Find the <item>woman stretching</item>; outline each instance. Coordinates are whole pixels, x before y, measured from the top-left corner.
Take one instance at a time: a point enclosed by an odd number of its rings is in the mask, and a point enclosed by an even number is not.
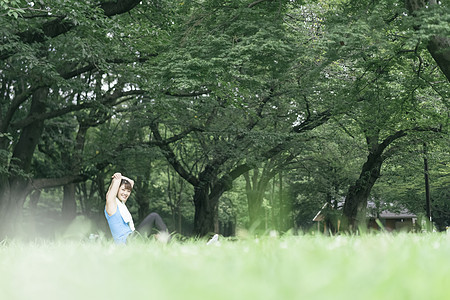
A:
[[[117,244],[125,244],[129,235],[136,231],[132,217],[125,204],[130,195],[134,185],[134,181],[124,176],[120,173],[116,173],[112,176],[112,180],[106,195],[105,215],[114,240]],[[152,232],[153,225],[156,225],[159,231],[169,236],[167,227],[161,218],[157,213],[151,213],[144,219],[138,227],[137,230],[141,235],[149,236]]]

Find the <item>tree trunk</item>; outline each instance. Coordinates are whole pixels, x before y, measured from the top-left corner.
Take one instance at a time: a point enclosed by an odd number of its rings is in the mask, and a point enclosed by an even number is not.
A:
[[[195,207],[194,224],[194,231],[197,235],[201,236],[205,236],[211,233],[216,232],[216,228],[218,212],[218,197],[215,197],[215,199],[211,199],[208,190],[207,183],[200,186],[194,187],[194,203]]]
[[[275,173],[273,170],[269,170],[271,166],[269,161],[263,170],[262,174],[259,173],[259,169],[253,169],[253,176],[250,176],[249,171],[243,174],[246,181],[246,191],[248,208],[249,220],[249,227],[253,230],[265,230],[265,225],[264,221],[266,217],[265,212],[262,206],[264,198],[265,193],[270,180],[274,177]]]
[[[265,191],[267,187],[267,184],[262,184],[262,182],[258,182],[259,178],[259,169],[253,169],[253,175],[251,178],[249,172],[245,173],[244,177],[246,181],[246,192],[248,208],[249,220],[249,228],[257,230],[264,230],[264,222],[263,224],[264,217],[264,213],[262,205]]]
[[[383,160],[380,153],[370,153],[365,163],[362,168],[359,179],[355,183],[355,184],[349,187],[344,205],[343,212],[345,218],[348,223],[350,230],[355,230],[357,226],[365,224],[366,217],[365,214],[367,203],[371,190],[379,176]]]
[[[289,218],[288,213],[289,209],[288,208],[287,203],[285,203],[283,187],[283,171],[278,172],[279,178],[279,188],[278,192],[279,198],[279,207],[280,205],[279,212],[279,221],[278,219],[279,225],[279,230],[283,232],[289,229]]]
[[[429,181],[428,156],[427,145],[425,142],[423,145],[423,150],[424,158],[423,156],[424,164],[424,172],[425,188],[426,208],[427,219],[431,222],[432,221],[431,206],[430,188]]]
[[[34,214],[37,208],[37,204],[38,204],[40,198],[41,192],[40,190],[35,190],[30,196],[30,207]]]
[[[149,185],[150,177],[150,172],[146,172],[145,176],[140,177],[139,175],[138,177],[135,186],[136,191],[135,195],[135,199],[138,204],[138,218],[137,223],[141,222],[150,212],[149,210],[150,198],[149,199],[150,191]],[[150,171],[150,166],[149,169]]]
[[[75,188],[75,184],[73,183],[69,183],[71,184],[64,185],[63,191],[64,191],[62,207],[62,220],[64,224],[68,224],[75,219],[76,215],[76,209]]]
[[[247,198],[249,218],[249,227],[253,229],[264,229],[264,222],[263,224],[264,217],[264,213],[262,205],[263,201],[263,193],[262,193],[258,190],[246,190],[247,194]]]
[[[204,171],[199,176],[198,184],[194,185],[194,203],[195,207],[194,224],[194,232],[200,236],[204,236],[214,232],[214,233],[218,233],[219,228],[218,215],[218,210],[219,200],[223,193],[231,189],[233,180],[237,174],[242,175],[242,170],[236,171],[236,174],[227,174],[218,179],[216,175],[217,169],[211,166],[206,166]]]
[[[439,36],[434,36],[429,42],[427,48],[441,70],[450,83],[450,38]]]
[[[68,162],[72,174],[77,174],[80,172],[82,164],[82,158],[83,150],[85,142],[86,134],[89,127],[88,125],[82,122],[79,122],[79,127],[77,132],[76,141],[73,151],[71,156],[70,153],[62,153],[62,159]],[[61,215],[63,224],[67,225],[74,220],[76,216],[76,212],[77,208],[75,194],[76,196],[76,187],[75,183],[69,183],[63,186],[63,193],[64,191]]]
[[[177,206],[176,209],[176,220],[175,225],[176,223],[176,229],[178,233],[182,234],[182,219],[181,210],[180,206]]]
[[[349,187],[343,209],[344,220],[343,221],[343,227],[349,226],[349,230],[353,231],[357,229],[357,226],[365,224],[366,218],[365,212],[366,210],[368,198],[372,188],[380,175],[382,165],[384,160],[389,154],[384,153],[386,149],[392,142],[407,135],[406,130],[400,130],[388,136],[380,143],[378,142],[379,136],[379,132],[374,132],[370,135],[366,135],[366,139],[369,151],[367,159],[362,168],[359,178],[355,183],[355,184]]]
[[[44,120],[38,120],[23,128],[18,143],[14,146],[13,154],[9,171],[11,175],[7,183],[4,177],[0,190],[1,199],[0,200],[0,227],[3,229],[1,234],[13,234],[21,220],[21,212],[27,195],[30,191],[29,186],[29,181],[24,175],[29,172],[33,155],[36,147],[41,137],[44,126]],[[48,94],[48,88],[40,88],[33,93],[31,106],[29,116],[42,114],[46,108],[45,100]]]
[[[180,188],[178,194],[177,198],[176,196],[175,208],[176,222],[175,221],[176,227],[178,232],[181,233],[181,219],[182,221],[181,207],[183,200],[182,194],[184,189],[184,180],[180,178],[179,183],[180,181]]]

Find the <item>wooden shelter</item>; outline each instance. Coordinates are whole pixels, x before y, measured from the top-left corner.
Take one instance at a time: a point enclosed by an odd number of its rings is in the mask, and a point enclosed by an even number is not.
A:
[[[384,203],[376,205],[374,201],[369,201],[367,207],[368,228],[378,230],[382,229],[390,232],[393,231],[409,231],[415,228],[417,221],[417,216],[404,208],[399,208],[391,204],[386,204]],[[341,222],[340,217],[328,218],[327,220],[327,212],[329,203],[325,203],[312,220],[317,223],[317,230],[326,234],[331,230],[330,226],[334,227],[334,231],[339,232]],[[337,210],[341,210],[343,206],[343,201],[340,201],[337,206]]]

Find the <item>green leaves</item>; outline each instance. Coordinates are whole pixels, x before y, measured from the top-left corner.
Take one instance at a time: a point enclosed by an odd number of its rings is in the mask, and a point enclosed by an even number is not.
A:
[[[25,1],[15,0],[1,0],[0,3],[0,16],[5,14],[10,17],[14,17],[16,19],[25,12],[25,11],[23,7]]]

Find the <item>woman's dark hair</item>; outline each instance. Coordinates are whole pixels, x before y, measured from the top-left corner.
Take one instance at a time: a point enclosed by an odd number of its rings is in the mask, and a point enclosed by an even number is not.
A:
[[[121,182],[121,186],[124,185],[125,187],[125,189],[127,189],[131,191],[132,190],[132,186],[130,182],[128,180],[124,179],[122,179]]]

